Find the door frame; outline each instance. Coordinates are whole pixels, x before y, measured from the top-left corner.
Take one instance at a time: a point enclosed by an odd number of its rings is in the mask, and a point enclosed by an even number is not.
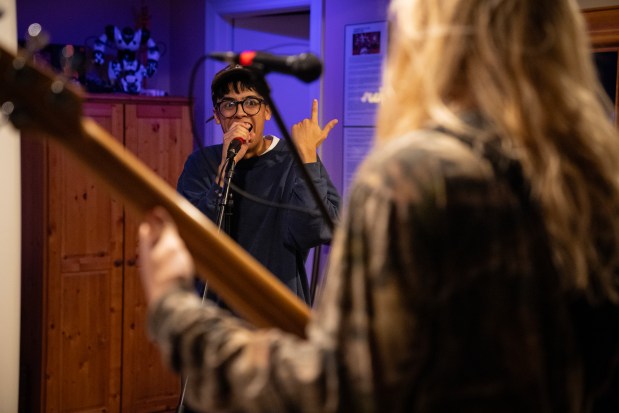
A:
[[[206,0],[206,24],[205,37],[206,53],[217,51],[227,51],[232,50],[233,28],[230,22],[234,18],[259,16],[302,11],[309,11],[310,19],[310,36],[309,43],[310,51],[322,59],[323,53],[323,0],[264,0],[260,1],[250,0]],[[211,108],[210,97],[210,83],[216,72],[216,63],[212,60],[205,60],[205,79],[204,108]],[[219,131],[219,126],[213,122],[205,126],[204,134],[205,146],[217,143],[212,141]],[[318,81],[309,84],[310,95],[318,97],[322,101],[322,83],[322,78]],[[322,119],[321,112],[318,119]]]

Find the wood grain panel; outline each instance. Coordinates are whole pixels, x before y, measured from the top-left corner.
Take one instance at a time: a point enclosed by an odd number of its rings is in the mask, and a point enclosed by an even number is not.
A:
[[[97,411],[120,412],[121,376],[123,244],[123,206],[110,196],[108,191],[65,152],[50,144],[49,154],[48,203],[49,207],[48,242],[48,273],[46,290],[47,304],[46,400],[45,411],[53,412],[76,411]],[[123,136],[122,105],[94,105],[92,112],[103,126],[116,136]]]
[[[139,279],[137,263],[137,227],[139,220],[130,212],[126,210],[125,233],[125,254],[128,258],[125,273],[124,336],[123,361],[123,411],[134,412],[175,411],[180,394],[180,378],[168,370],[163,364],[159,350],[146,337],[146,303]],[[126,147],[135,154],[167,182],[175,187],[185,161],[192,148],[188,110],[186,106],[162,105],[134,105],[126,104],[125,109],[126,127],[125,131]]]

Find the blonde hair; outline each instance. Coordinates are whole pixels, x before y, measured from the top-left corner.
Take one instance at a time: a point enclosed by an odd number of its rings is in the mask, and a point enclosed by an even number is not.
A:
[[[583,20],[574,0],[391,0],[390,11],[393,22],[391,43],[383,78],[383,100],[378,114],[377,143],[403,135],[412,130],[438,124],[463,133],[474,133],[459,120],[459,112],[470,109],[478,111],[492,126],[492,132],[508,141],[513,153],[521,162],[532,187],[533,195],[540,204],[552,246],[554,262],[565,276],[565,288],[584,291],[591,297],[618,300],[616,276],[618,267],[619,243],[619,137],[610,120],[610,107],[596,77]]]

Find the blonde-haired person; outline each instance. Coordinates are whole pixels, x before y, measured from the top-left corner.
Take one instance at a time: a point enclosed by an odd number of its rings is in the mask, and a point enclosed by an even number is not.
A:
[[[574,0],[392,0],[393,37],[384,77],[384,95],[379,114],[376,148],[360,170],[348,199],[348,209],[336,234],[326,287],[308,328],[308,340],[301,340],[275,330],[253,330],[209,305],[204,307],[182,286],[192,272],[191,260],[169,219],[160,211],[151,214],[141,228],[143,279],[151,310],[151,333],[175,368],[190,376],[187,402],[208,411],[433,412],[590,412],[604,409],[595,403],[616,368],[619,352],[619,139],[595,76],[582,19]]]

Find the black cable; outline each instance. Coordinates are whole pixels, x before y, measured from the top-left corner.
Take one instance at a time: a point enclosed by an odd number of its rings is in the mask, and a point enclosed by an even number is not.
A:
[[[313,216],[320,216],[321,214],[316,211],[290,204],[284,204],[272,202],[263,199],[249,193],[243,190],[233,183],[230,183],[231,188],[245,198],[256,203],[266,206],[271,207],[290,210],[307,214]]]

